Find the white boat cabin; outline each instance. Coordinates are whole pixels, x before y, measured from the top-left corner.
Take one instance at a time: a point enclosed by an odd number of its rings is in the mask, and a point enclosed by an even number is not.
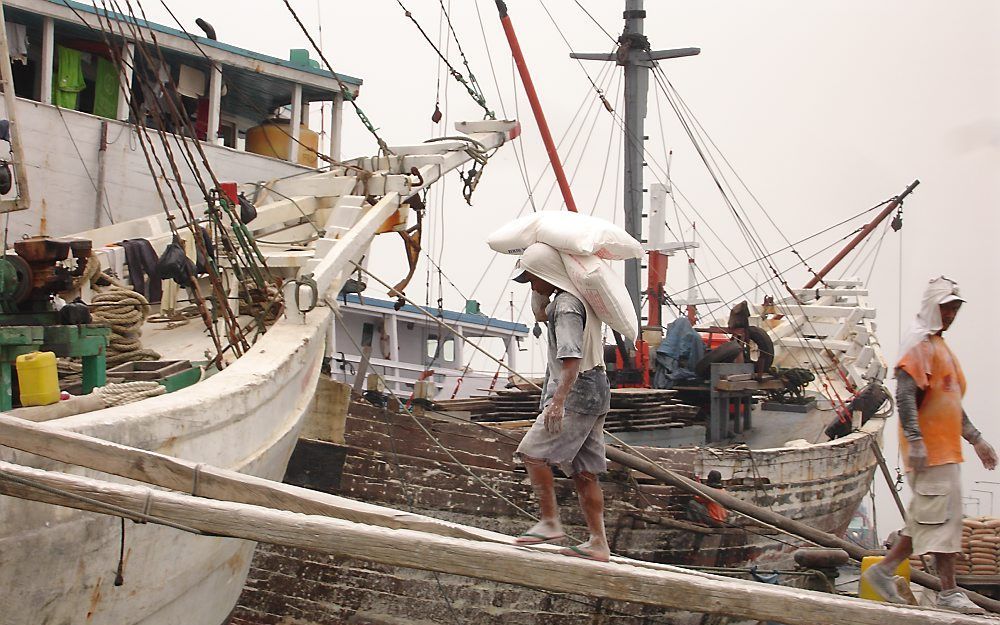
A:
[[[60,236],[163,211],[136,129],[130,125],[138,116],[149,129],[150,143],[171,179],[175,178],[156,130],[167,131],[182,180],[193,205],[205,201],[191,168],[210,181],[199,159],[185,163],[181,136],[200,140],[218,179],[246,184],[267,182],[311,171],[325,163],[316,153],[339,159],[344,88],[352,99],[358,95],[362,80],[328,72],[304,50],[291,50],[287,61],[218,42],[211,24],[184,24],[181,30],[102,10],[71,0],[9,0],[4,7],[17,104],[15,124],[19,128],[31,196],[30,209],[10,214],[11,236],[44,234]],[[310,111],[317,113],[324,111],[319,129],[309,129]]]
[[[475,371],[470,363],[476,363],[473,349],[462,340],[430,319],[414,306],[404,305],[396,311],[395,302],[350,294],[340,300],[344,325],[335,320],[327,348],[331,375],[334,379],[351,384],[355,381],[364,348],[371,347],[367,372],[380,374],[393,391],[409,396],[416,381],[428,374],[437,398],[465,397],[484,394],[486,388],[503,388],[507,383],[508,372],[502,371],[497,375],[496,366],[491,370]],[[440,311],[441,321],[458,330],[465,338],[477,338],[477,345],[515,370],[521,343],[528,335],[528,326],[487,316],[474,311],[479,307],[471,301],[467,306],[471,312]],[[483,358],[485,368],[490,364]],[[437,308],[431,310],[437,316]]]

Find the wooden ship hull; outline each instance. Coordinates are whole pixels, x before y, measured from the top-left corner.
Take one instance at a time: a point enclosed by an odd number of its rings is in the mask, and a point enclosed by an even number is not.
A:
[[[122,523],[116,518],[0,496],[0,580],[6,596],[0,622],[12,625],[31,623],[223,623],[243,585],[254,544],[248,541],[200,537],[156,525],[124,523],[124,554],[121,550]],[[220,466],[268,479],[280,479],[297,439],[321,363],[325,315],[316,314],[307,325],[276,326],[236,363],[208,380],[184,390],[132,404],[53,421],[53,425],[106,440]],[[80,474],[93,473],[0,447],[0,459],[22,465]],[[120,556],[123,560],[123,584],[114,585]]]

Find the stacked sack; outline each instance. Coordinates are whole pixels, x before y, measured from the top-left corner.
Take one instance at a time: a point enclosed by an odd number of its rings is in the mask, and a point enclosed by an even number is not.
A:
[[[991,517],[963,518],[962,543],[962,553],[956,562],[956,574],[982,576],[1000,574],[1000,519]],[[923,569],[923,564],[920,558],[916,556],[911,556],[910,560],[912,568]]]
[[[621,278],[612,270],[606,261],[642,258],[644,253],[642,245],[623,229],[602,219],[566,211],[541,211],[518,219],[500,228],[488,237],[487,242],[494,251],[506,254],[519,255],[534,243],[544,243],[559,251],[568,276],[580,295],[602,321],[630,341],[634,341],[638,335],[639,321],[629,295]]]

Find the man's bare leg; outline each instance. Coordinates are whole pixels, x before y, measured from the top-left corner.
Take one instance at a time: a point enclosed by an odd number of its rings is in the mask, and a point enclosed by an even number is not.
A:
[[[900,534],[898,539],[894,542],[884,558],[878,565],[889,571],[895,571],[902,562],[908,558],[912,554],[913,550],[912,538],[908,536]]]
[[[947,591],[957,588],[957,584],[955,574],[956,553],[934,553],[936,571],[941,583],[941,591]]]
[[[574,551],[579,550],[578,555],[585,555],[601,561],[607,561],[610,555],[610,551],[606,536],[604,521],[604,504],[603,493],[596,475],[588,472],[580,472],[573,476],[582,512],[589,531],[589,541],[575,547]]]
[[[563,537],[564,533],[559,516],[559,511],[554,490],[554,476],[552,470],[545,461],[538,459],[522,456],[534,492],[540,508],[540,520],[520,537],[517,542],[524,544],[530,544],[555,540]]]

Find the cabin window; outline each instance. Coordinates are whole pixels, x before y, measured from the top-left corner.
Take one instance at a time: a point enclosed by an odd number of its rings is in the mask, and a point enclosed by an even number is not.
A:
[[[426,347],[426,357],[429,359],[437,359],[446,362],[453,362],[456,356],[455,347],[455,340],[452,335],[441,341],[438,336],[433,334],[427,336]]]

